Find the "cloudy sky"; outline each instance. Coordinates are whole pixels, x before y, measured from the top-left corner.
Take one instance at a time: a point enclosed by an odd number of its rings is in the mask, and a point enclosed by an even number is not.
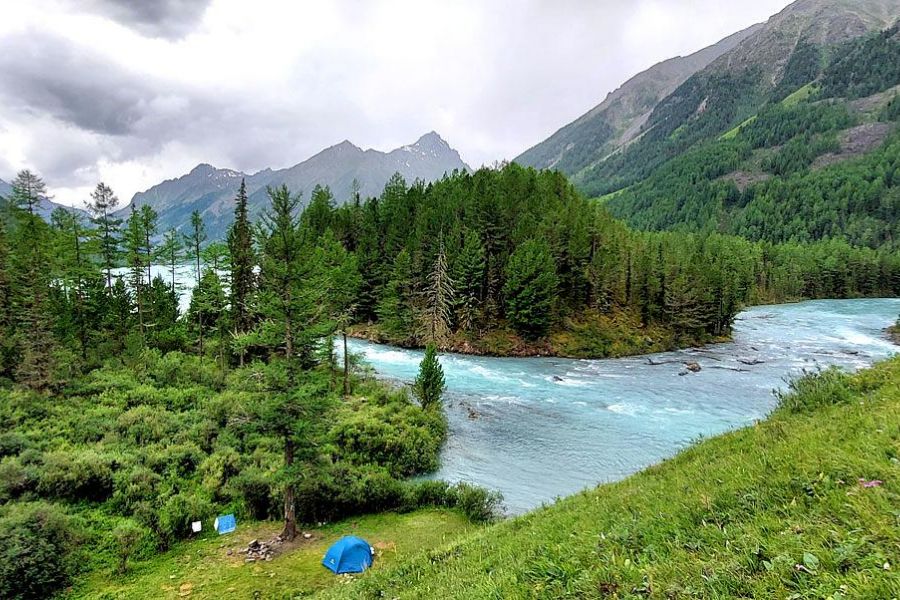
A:
[[[345,138],[362,147],[387,150],[412,142],[428,130],[437,130],[472,167],[515,156],[592,107],[627,78],[661,60],[695,51],[783,9],[788,0],[725,2],[718,0],[339,0],[335,1],[253,0],[0,0],[0,178],[9,181],[17,170],[28,167],[43,175],[56,201],[79,206],[100,179],[109,183],[123,200],[164,179],[180,176],[200,162],[247,171],[290,166]]]

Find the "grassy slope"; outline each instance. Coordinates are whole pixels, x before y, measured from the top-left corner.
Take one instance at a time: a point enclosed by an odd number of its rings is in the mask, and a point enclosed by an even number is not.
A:
[[[329,545],[344,534],[360,535],[378,549],[374,573],[416,551],[436,547],[476,527],[458,513],[450,511],[424,510],[402,515],[388,513],[362,517],[312,530],[314,537],[268,562],[245,564],[243,555],[236,552],[252,539],[269,540],[280,530],[280,523],[256,523],[240,526],[235,534],[221,537],[210,537],[180,544],[171,551],[133,566],[125,577],[108,572],[91,574],[63,598],[127,599],[142,600],[173,598],[211,599],[224,598],[270,598],[291,597],[348,581],[348,577],[336,577],[319,563]],[[227,556],[228,549],[233,549],[233,555]]]
[[[574,598],[597,597],[642,598],[899,598],[900,590],[900,362],[900,357],[844,380],[844,404],[818,408],[814,413],[790,413],[781,409],[765,422],[697,444],[674,458],[623,481],[565,499],[559,503],[469,535],[459,541],[325,594],[341,598]],[[884,480],[881,487],[863,488],[858,478]],[[834,389],[826,387],[821,394],[835,399]]]

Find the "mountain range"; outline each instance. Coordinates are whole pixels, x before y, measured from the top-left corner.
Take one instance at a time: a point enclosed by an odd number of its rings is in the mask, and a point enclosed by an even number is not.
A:
[[[136,207],[148,204],[159,213],[159,232],[170,228],[181,229],[189,222],[191,211],[198,210],[203,215],[209,239],[222,239],[232,219],[235,195],[241,181],[245,180],[252,214],[257,214],[267,203],[266,187],[284,185],[307,201],[315,185],[328,186],[338,204],[348,201],[356,190],[362,198],[378,195],[389,178],[398,172],[409,182],[419,179],[429,183],[457,170],[470,170],[453,148],[433,130],[419,138],[416,142],[388,152],[361,149],[347,140],[327,148],[297,165],[279,170],[266,169],[252,174],[200,164],[184,176],[163,182],[135,195],[131,203]],[[119,216],[126,217],[131,210],[130,205],[119,212]]]

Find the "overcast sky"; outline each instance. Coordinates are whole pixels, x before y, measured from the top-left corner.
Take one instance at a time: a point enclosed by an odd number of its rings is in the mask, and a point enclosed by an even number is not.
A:
[[[719,0],[397,0],[285,1],[267,0],[0,0],[0,178],[9,181],[20,168],[32,168],[44,177],[56,201],[79,206],[100,179],[110,184],[125,203],[138,191],[184,173],[200,162],[247,171],[290,166],[345,138],[362,147],[388,150],[413,141],[429,130],[437,131],[474,167],[514,157],[592,107],[626,79],[661,60],[690,53],[778,12],[788,0],[723,1]]]

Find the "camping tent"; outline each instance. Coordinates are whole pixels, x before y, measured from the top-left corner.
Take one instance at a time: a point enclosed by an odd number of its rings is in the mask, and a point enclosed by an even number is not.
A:
[[[373,564],[373,553],[369,544],[363,539],[353,536],[345,536],[333,544],[326,553],[322,561],[323,565],[337,574],[363,572]]]

